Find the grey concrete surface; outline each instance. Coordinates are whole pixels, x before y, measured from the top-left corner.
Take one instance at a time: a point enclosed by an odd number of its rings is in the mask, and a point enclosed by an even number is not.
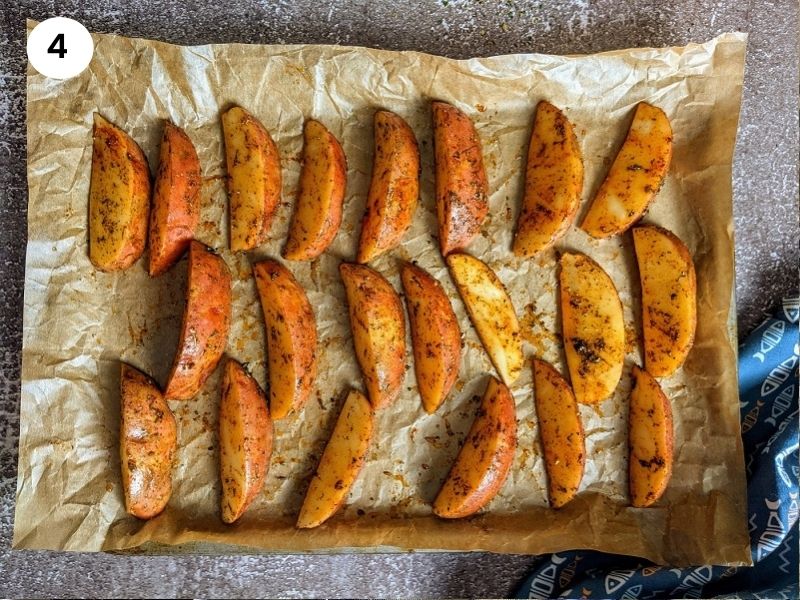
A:
[[[95,597],[148,596],[287,596],[499,597],[509,595],[526,572],[533,557],[478,554],[178,557],[120,556],[10,551],[16,478],[19,400],[19,382],[26,215],[25,151],[25,17],[68,16],[82,21],[90,30],[151,38],[182,44],[221,42],[284,43],[331,43],[418,50],[460,58],[514,52],[582,53],[634,46],[665,46],[705,40],[721,32],[736,30],[750,33],[744,95],[735,166],[735,200],[738,320],[740,332],[746,333],[787,293],[798,286],[799,234],[798,215],[798,0],[675,0],[541,0],[536,2],[428,0],[388,3],[374,1],[246,0],[239,2],[143,0],[116,3],[108,0],[7,0],[0,5],[0,211],[1,280],[0,295],[0,597],[83,596]]]

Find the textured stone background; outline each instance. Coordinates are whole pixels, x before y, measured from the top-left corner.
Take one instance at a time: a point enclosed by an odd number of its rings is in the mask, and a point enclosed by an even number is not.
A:
[[[5,0],[0,7],[0,218],[1,278],[0,293],[0,596],[293,596],[503,596],[511,593],[532,562],[532,557],[479,554],[431,554],[311,556],[145,557],[10,551],[16,478],[20,357],[26,217],[25,149],[25,18],[73,17],[94,31],[158,39],[183,45],[222,42],[283,43],[333,43],[417,50],[459,58],[516,52],[583,53],[635,46],[681,45],[733,30],[750,32],[743,104],[735,165],[735,196],[738,324],[744,334],[789,291],[797,288],[800,233],[798,223],[798,6],[797,0],[675,0],[544,0],[535,2],[430,0],[384,3],[373,0],[333,1],[217,1],[137,0],[117,3],[107,0]]]

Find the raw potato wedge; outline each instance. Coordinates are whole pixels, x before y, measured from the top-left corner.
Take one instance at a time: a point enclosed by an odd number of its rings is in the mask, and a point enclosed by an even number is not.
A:
[[[94,117],[92,165],[89,198],[89,258],[95,267],[104,271],[122,270],[132,265],[142,254],[146,245],[148,221],[150,206],[150,175],[148,163],[140,147],[123,131],[95,112]]]
[[[200,199],[201,169],[197,153],[191,141],[185,132],[170,122],[166,122],[164,128],[160,149],[159,165],[155,183],[149,233],[149,272],[151,276],[158,276],[165,272],[183,255],[194,236],[200,217]]]
[[[372,438],[374,415],[372,407],[366,397],[358,391],[351,390],[344,404],[308,489],[296,524],[297,528],[311,528],[319,526],[334,514],[344,502],[363,465]]]
[[[585,460],[585,436],[574,394],[565,379],[549,363],[534,358],[534,394],[536,410],[548,479],[548,494],[551,507],[558,508],[563,506],[575,497],[583,476]]]
[[[311,260],[322,254],[334,239],[340,227],[346,184],[347,168],[345,155],[339,142],[322,124],[314,120],[307,120],[304,129],[303,165],[300,176],[299,192],[283,256],[290,260]]]
[[[622,305],[613,282],[607,274],[595,261],[582,253],[564,253],[560,260],[560,295],[563,341],[572,388],[579,403],[597,404],[610,396],[620,380],[625,353],[625,334]]]
[[[170,399],[187,400],[193,398],[199,391],[216,366],[225,351],[231,319],[231,275],[223,259],[210,251],[201,242],[191,241],[189,249],[187,298],[177,352],[165,391],[165,397]]]
[[[483,162],[481,143],[472,121],[457,108],[444,102],[432,102],[434,136],[436,197],[440,247],[443,257],[456,250],[464,250],[478,233],[488,213],[488,184]]]
[[[449,300],[441,285],[429,274],[418,266],[407,263],[402,267],[401,275],[410,324],[416,377],[419,391],[424,409],[429,413],[434,413],[449,393],[457,378],[460,366],[461,352],[461,334],[457,319]]]
[[[312,390],[317,370],[316,356],[317,336],[315,316],[305,292],[287,268],[273,260],[266,260],[256,264],[253,268],[266,325],[269,374],[270,410],[273,419],[285,418],[292,410],[299,410],[306,402]]]
[[[220,474],[221,484],[221,515],[224,523],[233,523],[243,514],[262,489],[269,466],[273,443],[273,428],[264,395],[256,382],[236,360],[228,359],[225,365],[219,414]]]
[[[515,404],[509,389],[497,379],[491,376],[475,419],[456,459],[433,505],[433,513],[442,518],[462,518],[473,514],[488,504],[500,490],[506,479],[513,461],[517,440],[517,430]]]
[[[374,118],[374,139],[375,149],[372,176],[360,237],[357,262],[366,263],[399,244],[412,222],[419,195],[419,179],[420,163],[418,146],[413,131],[403,119],[392,112],[382,110],[376,112]]]
[[[177,446],[177,428],[175,419],[160,390],[153,380],[138,370],[122,362],[120,383],[121,399],[120,454],[125,508],[128,513],[140,519],[149,519],[161,513],[169,501],[172,489],[171,470]]]
[[[364,265],[342,263],[339,268],[346,292],[355,351],[372,405],[376,409],[392,404],[401,391],[405,372],[405,323],[401,300],[390,283],[377,272]]]
[[[225,112],[222,117],[222,122],[228,178],[230,247],[233,252],[255,249],[265,241],[280,200],[282,182],[280,156],[276,145],[268,132],[258,120],[243,108],[236,106]]]
[[[670,164],[672,152],[672,128],[666,115],[661,109],[641,101],[637,106],[628,134],[613,163],[606,178],[599,189],[581,225],[582,229],[595,238],[609,237],[625,231],[640,218],[663,184]]]
[[[629,479],[631,503],[635,507],[648,507],[659,499],[667,488],[672,473],[673,453],[673,423],[671,406],[656,380],[644,370],[634,365],[632,372],[634,383],[630,398],[629,421]]]
[[[485,263],[470,255],[462,253],[452,253],[446,259],[457,288],[483,345],[502,380],[508,385],[512,384],[520,374],[523,364],[522,341],[519,324],[515,310],[504,286],[495,273]]]
[[[691,255],[683,242],[670,232],[657,226],[648,225],[634,228],[633,235],[642,289],[642,311],[645,365],[646,370],[655,377],[666,377],[675,372],[684,362],[693,344],[697,321],[696,293],[697,289],[695,270]]]
[[[573,221],[581,200],[584,172],[581,151],[571,123],[561,111],[549,102],[541,101],[537,106],[528,152],[524,196],[513,245],[514,254],[521,257],[530,257],[548,248],[565,233]]]

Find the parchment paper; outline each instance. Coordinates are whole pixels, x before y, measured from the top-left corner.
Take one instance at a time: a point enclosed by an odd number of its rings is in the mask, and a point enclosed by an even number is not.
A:
[[[731,165],[739,107],[746,36],[731,34],[682,48],[624,50],[589,56],[516,55],[458,61],[417,53],[330,46],[219,45],[190,47],[98,34],[93,62],[80,77],[59,83],[28,70],[29,241],[26,262],[20,452],[14,547],[79,550],[162,549],[164,544],[226,552],[236,546],[277,551],[320,551],[338,548],[482,550],[539,553],[580,547],[641,556],[667,564],[747,564],[750,560],[745,513],[745,476],[739,430],[735,347],[731,329],[733,276]],[[674,158],[667,182],[645,219],[675,231],[687,244],[696,260],[699,301],[697,340],[684,368],[662,383],[675,408],[675,471],[668,492],[654,509],[627,508],[626,421],[630,363],[640,361],[639,294],[631,236],[596,243],[574,227],[557,247],[586,251],[609,272],[620,291],[629,335],[628,364],[616,394],[597,409],[583,407],[588,459],[580,496],[560,512],[547,509],[544,466],[536,431],[529,367],[515,386],[520,440],[511,475],[500,493],[481,515],[455,522],[433,519],[429,506],[463,439],[492,368],[447,274],[435,241],[430,99],[449,100],[474,118],[483,146],[491,193],[489,219],[470,251],[492,266],[507,286],[524,328],[526,356],[541,355],[564,371],[556,311],[556,250],[530,261],[513,258],[509,246],[520,201],[527,144],[536,102],[545,98],[564,109],[576,127],[586,164],[583,214],[625,135],[635,104],[644,99],[665,109],[675,132]],[[217,371],[196,400],[172,403],[179,425],[179,451],[174,471],[174,493],[165,514],[145,523],[124,514],[118,457],[118,361],[129,361],[164,384],[177,342],[185,284],[185,260],[159,279],[148,278],[142,261],[123,273],[105,274],[93,269],[87,257],[87,205],[94,110],[124,128],[142,145],[154,172],[164,118],[184,128],[197,147],[203,168],[201,240],[220,250],[234,275],[234,321],[227,353],[249,364],[259,382],[266,384],[263,321],[249,265],[255,260],[281,253],[296,192],[304,118],[320,118],[343,143],[349,166],[343,226],[328,252],[314,263],[290,263],[290,268],[307,291],[316,312],[321,346],[317,390],[303,412],[275,424],[275,447],[265,489],[237,526],[220,522],[216,427],[221,380]],[[452,300],[466,341],[457,389],[435,415],[425,415],[417,394],[409,343],[406,389],[395,405],[378,413],[374,444],[345,509],[320,529],[299,532],[292,527],[306,487],[348,388],[362,386],[353,351],[338,263],[353,258],[371,172],[373,112],[382,106],[408,120],[420,143],[422,166],[421,202],[403,246],[374,264],[399,290],[398,259],[413,259],[440,279]],[[227,205],[220,112],[236,102],[260,117],[281,150],[284,181],[283,200],[267,243],[254,254],[234,256],[227,250]]]

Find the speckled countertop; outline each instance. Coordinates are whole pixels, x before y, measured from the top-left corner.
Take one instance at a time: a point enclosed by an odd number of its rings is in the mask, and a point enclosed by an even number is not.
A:
[[[0,235],[2,282],[0,292],[0,596],[242,596],[467,596],[496,597],[511,594],[534,558],[483,554],[389,554],[308,556],[119,556],[10,550],[16,480],[20,361],[26,218],[25,147],[25,19],[68,15],[95,31],[151,38],[182,44],[222,42],[281,43],[333,43],[416,50],[459,58],[516,52],[583,53],[635,46],[666,46],[706,40],[726,30],[750,33],[743,103],[734,172],[738,321],[740,332],[747,332],[787,293],[798,286],[800,226],[798,222],[798,8],[797,0],[686,0],[667,3],[656,0],[544,0],[531,2],[501,1],[414,0],[394,3],[377,1],[249,0],[229,4],[206,0],[185,3],[174,0],[141,0],[117,3],[109,0],[8,0],[0,12],[0,130]]]

